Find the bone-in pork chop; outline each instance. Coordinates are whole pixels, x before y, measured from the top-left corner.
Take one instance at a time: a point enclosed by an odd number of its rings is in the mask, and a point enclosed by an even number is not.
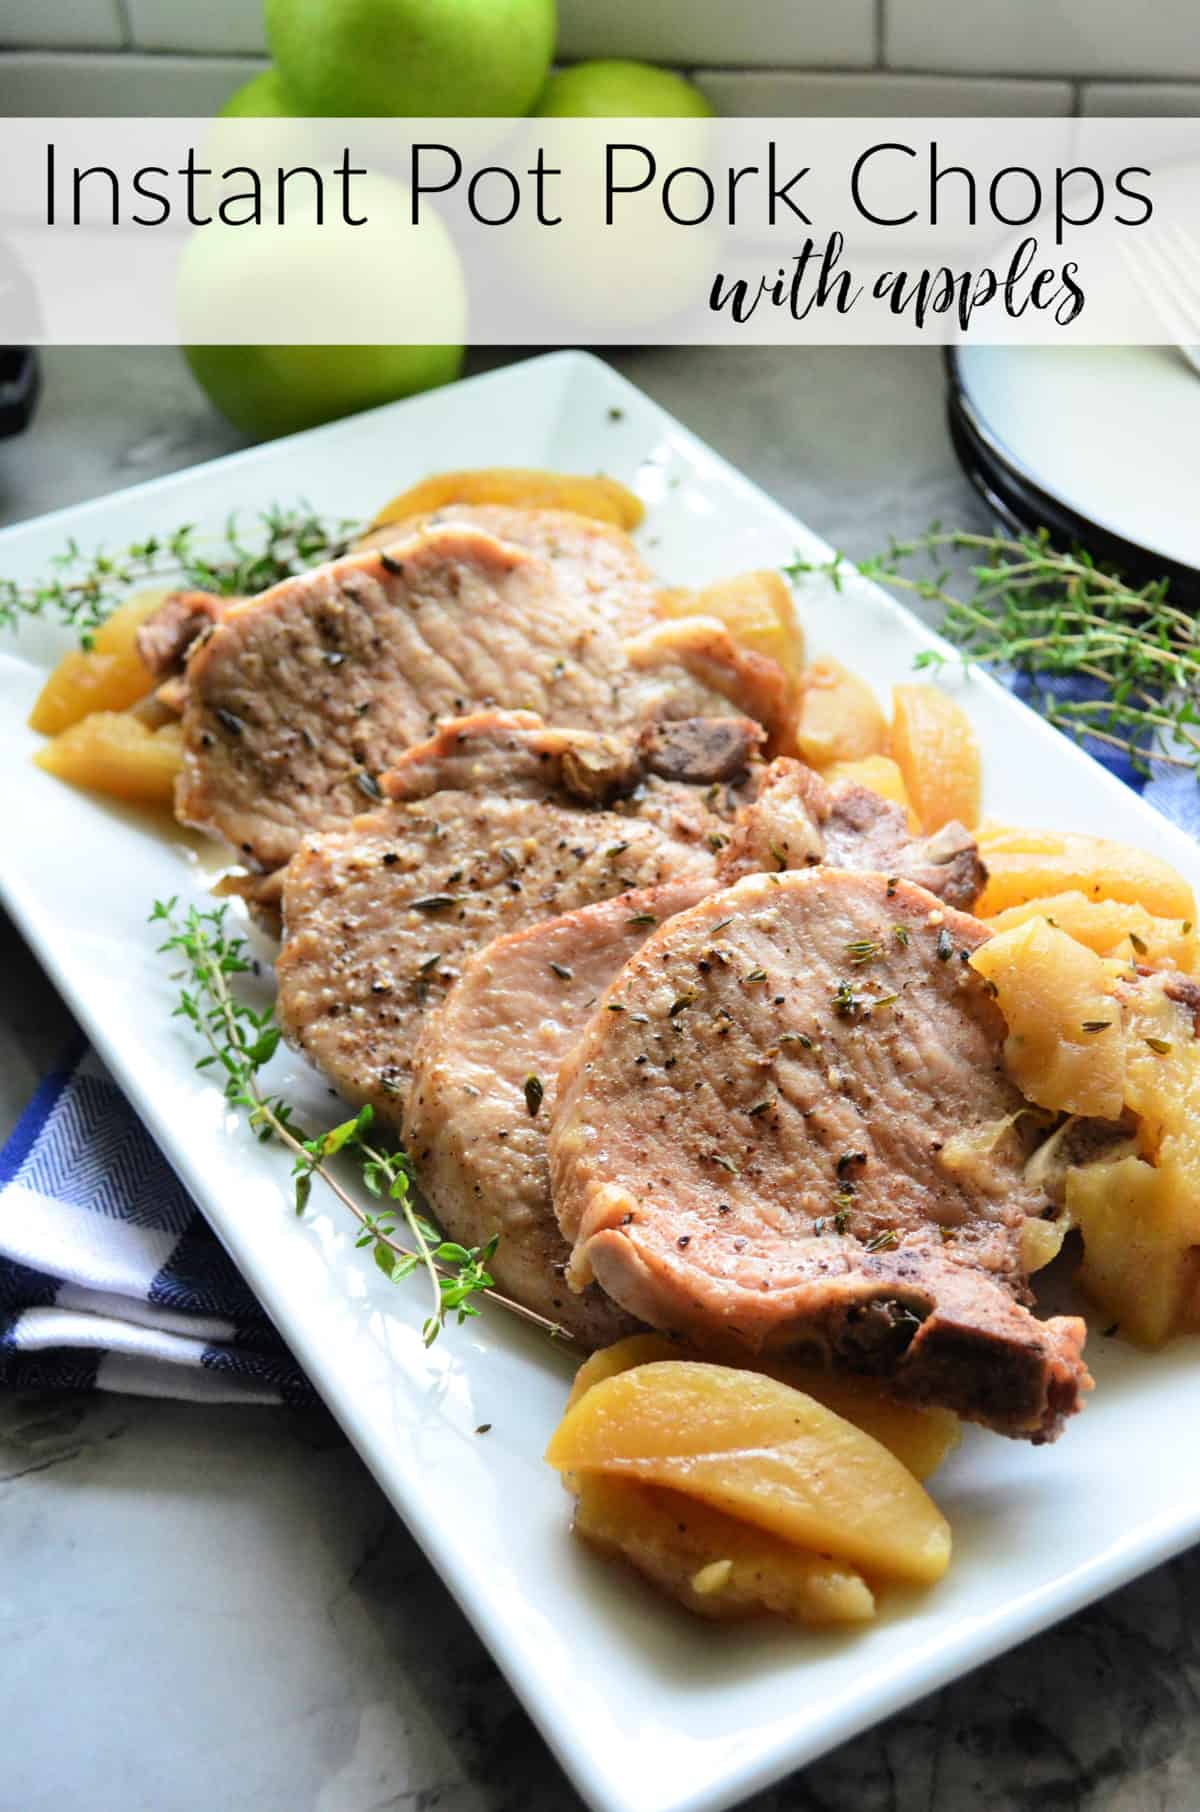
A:
[[[728,646],[709,660],[699,681],[662,644],[656,660],[632,668],[622,638],[631,612],[599,590],[559,584],[555,563],[473,526],[446,523],[383,550],[361,553],[289,580],[230,609],[188,658],[184,766],[175,801],[179,817],[230,842],[252,867],[268,870],[288,860],[306,832],[347,821],[379,794],[379,776],[440,720],[485,705],[528,708],[563,726],[610,730],[664,717],[729,714],[735,707],[776,728],[783,676],[773,663]],[[708,683],[724,674],[728,697]]]
[[[901,879],[824,868],[744,879],[659,928],[617,977],[561,1069],[550,1151],[555,1211],[572,1248],[571,1282],[598,1281],[611,1297],[651,1325],[756,1351],[799,1351],[843,1369],[878,1375],[899,1398],[942,1404],[1005,1433],[1052,1439],[1090,1384],[1081,1356],[1084,1325],[1075,1319],[1035,1320],[1021,1259],[1021,1228],[1047,1201],[1023,1176],[1025,1150],[1018,1131],[996,1137],[996,1127],[1024,1105],[1000,1064],[1006,1026],[985,985],[963,961],[989,934],[978,922]]]
[[[512,714],[496,713],[448,724],[385,778],[392,801],[340,830],[310,838],[286,868],[283,891],[284,942],[277,964],[280,1018],[288,1038],[305,1051],[347,1100],[369,1102],[393,1124],[399,1120],[421,1016],[443,999],[470,953],[500,933],[667,879],[712,881],[721,830],[700,789],[650,775],[606,809],[593,805],[570,785],[573,736]],[[586,732],[578,740],[592,754],[598,738]]]
[[[450,1237],[470,1247],[501,1235],[491,1268],[500,1288],[540,1314],[560,1323],[588,1346],[608,1345],[639,1325],[593,1284],[577,1294],[563,1280],[570,1254],[552,1207],[545,1136],[554,1107],[559,1064],[585,1027],[598,997],[658,923],[697,902],[714,882],[700,879],[672,882],[586,907],[496,939],[472,955],[440,1009],[425,1018],[403,1124],[404,1142],[440,1224]]]
[[[727,881],[754,871],[794,869],[820,863],[839,868],[866,869],[909,879],[954,906],[969,910],[982,891],[987,875],[974,838],[962,825],[952,821],[930,836],[914,836],[908,829],[902,808],[863,786],[845,782],[831,786],[801,761],[781,756],[767,768],[755,796],[740,813],[721,870]]]

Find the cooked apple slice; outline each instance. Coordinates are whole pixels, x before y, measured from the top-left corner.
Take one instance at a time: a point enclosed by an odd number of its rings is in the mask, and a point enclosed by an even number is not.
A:
[[[987,886],[975,909],[980,917],[989,918],[1010,907],[1057,893],[1081,891],[1088,899],[1140,904],[1150,915],[1185,920],[1190,930],[1197,916],[1192,888],[1165,860],[1129,845],[1085,834],[1014,828],[990,824],[981,829],[977,838],[988,872]]]
[[[989,922],[996,932],[1006,931],[1040,916],[1101,956],[1112,956],[1153,967],[1175,967],[1188,974],[1194,970],[1197,959],[1197,941],[1194,924],[1188,919],[1168,919],[1155,916],[1136,903],[1090,898],[1077,889],[1033,899],[1001,910]]]
[[[749,1367],[805,1393],[873,1436],[921,1480],[931,1475],[961,1438],[961,1422],[951,1411],[935,1407],[921,1409],[889,1400],[872,1380],[833,1375],[785,1362],[761,1360]],[[636,1334],[591,1354],[577,1371],[567,1403],[568,1411],[597,1383],[639,1365],[678,1358],[699,1359],[700,1355],[659,1333]]]
[[[497,467],[435,474],[396,496],[375,515],[370,530],[453,505],[500,505],[520,508],[565,510],[631,531],[641,522],[645,512],[643,503],[625,485],[602,475],[571,475],[533,469]]]
[[[902,773],[908,794],[924,830],[932,833],[953,819],[972,829],[978,822],[982,782],[981,753],[969,719],[957,700],[928,684],[907,684],[893,688],[892,753]]]
[[[574,1524],[575,1533],[605,1554],[622,1557],[650,1581],[698,1615],[721,1621],[770,1613],[813,1626],[866,1622],[874,1616],[875,1596],[860,1574],[842,1562],[802,1550],[776,1535],[725,1514],[690,1496],[591,1472],[580,1479]]]
[[[800,693],[795,723],[796,752],[811,765],[821,770],[836,761],[850,761],[887,751],[888,727],[880,705],[868,683],[831,656],[822,656],[813,661],[800,677]]]
[[[1108,1119],[1118,1118],[1122,1110],[1125,1078],[1125,1051],[1120,1008],[1107,991],[1108,972],[1102,958],[1044,919],[1036,918],[995,935],[971,955],[971,966],[992,984],[1009,1031],[1003,1054],[1009,1075],[1028,1099],[1047,1109]]]
[[[840,1558],[873,1575],[929,1583],[942,1576],[950,1558],[950,1531],[942,1515],[908,1469],[879,1442],[808,1395],[764,1375],[699,1362],[673,1360],[642,1365],[596,1384],[567,1412],[545,1455],[557,1470],[581,1475],[595,1472],[679,1491],[807,1550]]]
[[[173,801],[175,781],[182,763],[182,731],[178,721],[153,729],[129,713],[96,712],[76,722],[37,751],[33,759],[42,769],[68,782],[136,804],[170,807]]]
[[[161,588],[136,593],[110,615],[95,632],[90,649],[76,648],[65,654],[47,678],[29,717],[30,728],[55,737],[92,713],[124,711],[151,692],[157,681],[142,661],[135,642],[138,629],[159,608],[169,592]]]

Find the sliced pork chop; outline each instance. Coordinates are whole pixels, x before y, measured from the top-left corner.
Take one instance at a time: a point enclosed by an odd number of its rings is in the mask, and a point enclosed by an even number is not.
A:
[[[750,776],[766,737],[761,727],[750,719],[731,717],[660,721],[646,725],[638,738],[639,755],[647,768],[661,777],[696,784],[744,783]]]
[[[382,779],[382,789],[389,797],[409,800],[452,787],[482,791],[493,785],[537,796],[556,786],[583,803],[604,803],[635,792],[638,784],[652,777],[680,782],[689,787],[716,785],[727,814],[750,799],[761,775],[758,754],[765,736],[757,724],[746,718],[692,719],[649,725],[636,737],[566,729],[548,724],[532,712],[490,710],[445,720],[428,740],[408,751]]]
[[[557,582],[574,596],[588,600],[619,636],[634,636],[654,625],[657,586],[630,538],[617,527],[562,511],[498,506],[457,505],[385,525],[361,537],[351,552],[390,547],[430,527],[452,522],[477,528],[532,552],[553,564]],[[193,590],[171,593],[138,632],[138,648],[149,670],[159,678],[180,673],[196,640],[243,600]]]
[[[618,976],[562,1067],[549,1147],[555,1211],[573,1250],[570,1278],[577,1287],[595,1281],[635,1316],[700,1341],[768,1351],[798,1350],[838,1367],[881,1377],[899,1398],[944,1405],[1003,1432],[1039,1440],[1052,1439],[1091,1383],[1081,1360],[1084,1324],[1074,1319],[1035,1320],[1020,1256],[1023,1222],[1046,1209],[1046,1196],[1024,1179],[1025,1146],[1017,1130],[996,1140],[995,1127],[1024,1106],[1000,1065],[1005,1025],[985,986],[962,959],[988,937],[984,927],[905,881],[820,867],[798,873],[750,876],[658,929]]]
[[[570,1253],[553,1214],[545,1136],[554,1106],[559,1065],[586,1025],[598,997],[658,923],[697,902],[715,883],[698,877],[624,895],[495,939],[471,957],[441,1007],[424,1019],[403,1125],[403,1140],[439,1222],[450,1237],[470,1247],[501,1236],[491,1267],[500,1288],[536,1312],[558,1322],[588,1346],[606,1345],[640,1325],[593,1284],[576,1294],[563,1281]]]
[[[360,540],[358,549],[389,548],[427,530],[451,524],[472,527],[531,552],[552,567],[558,586],[574,601],[584,601],[621,637],[635,636],[656,621],[655,602],[658,586],[629,535],[614,525],[566,511],[509,506],[448,504],[436,511],[418,515],[372,530]]]
[[[561,598],[546,567],[530,554],[475,529],[445,528],[400,544],[398,555],[364,553],[295,578],[232,610],[189,661],[184,771],[177,797],[178,815],[231,841],[256,866],[269,869],[288,859],[304,832],[351,818],[380,793],[378,777],[404,750],[423,739],[437,720],[486,700],[554,707],[566,722],[587,724],[613,713],[613,694],[623,667],[617,641],[563,618]]]
[[[697,789],[649,776],[629,796],[604,809],[583,803],[562,784],[563,760],[571,738],[505,714],[483,714],[458,730],[450,724],[387,777],[393,802],[339,830],[309,839],[287,867],[283,885],[284,942],[277,964],[280,1018],[286,1032],[349,1101],[370,1103],[392,1123],[399,1121],[421,1015],[442,1000],[470,954],[496,935],[622,893],[670,879],[714,879],[720,824]],[[440,750],[447,787],[436,786]]]
[[[638,675],[637,693],[641,718],[711,716],[713,695],[724,698],[775,733],[783,729],[790,700],[789,682],[777,664],[739,646],[720,619],[704,615],[698,599],[696,616],[660,620],[657,603],[662,587],[645,565],[631,537],[614,525],[560,510],[522,509],[516,506],[447,504],[437,511],[372,530],[358,545],[388,547],[404,535],[449,522],[473,525],[535,553],[552,566],[558,584],[573,597],[600,611],[624,641],[626,656]]]
[[[623,642],[623,650],[631,669],[630,700],[636,704],[638,719],[691,718],[714,714],[710,701],[715,697],[727,700],[730,708],[753,718],[764,726],[777,746],[788,725],[792,695],[791,683],[778,663],[740,645],[723,622],[714,617],[699,616],[665,621]]]
[[[554,564],[558,582],[569,591],[594,603],[615,632],[631,637],[654,625],[656,585],[630,538],[617,527],[561,511],[460,505],[386,524],[361,537],[350,552],[390,547],[425,529],[451,521],[476,528],[531,551]],[[195,590],[173,591],[137,633],[138,650],[151,673],[160,678],[180,673],[196,640],[243,600]]]
[[[982,891],[987,875],[973,835],[955,821],[928,837],[914,836],[908,828],[902,808],[865,787],[846,782],[830,786],[802,762],[782,756],[769,766],[754,797],[740,815],[722,866],[727,880],[755,871],[795,869],[819,863],[904,877],[959,908],[970,909]]]
[[[289,859],[305,833],[347,821],[379,794],[379,775],[445,718],[485,704],[528,708],[563,726],[609,730],[666,717],[730,714],[732,698],[751,698],[746,662],[765,674],[761,717],[779,669],[728,647],[728,698],[671,662],[668,646],[643,672],[632,669],[617,627],[623,613],[605,594],[560,586],[553,563],[471,525],[444,524],[400,542],[316,569],[231,608],[188,659],[184,765],[176,797],[177,816],[230,842],[255,869],[270,870]]]
[[[988,875],[973,834],[955,820],[927,836],[914,836],[908,829],[902,808],[863,786],[841,782],[832,788],[829,813],[822,823],[825,864],[836,867],[869,868],[887,875],[900,875],[957,908],[969,912],[982,892]]]

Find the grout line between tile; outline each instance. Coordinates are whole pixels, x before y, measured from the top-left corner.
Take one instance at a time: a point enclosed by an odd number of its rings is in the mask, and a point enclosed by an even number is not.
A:
[[[0,47],[0,69],[8,56],[41,56],[75,62],[103,58],[135,57],[146,60],[165,60],[198,64],[261,63],[267,60],[266,52],[239,51],[221,52],[202,52],[159,47],[147,48],[132,40],[122,46],[84,49],[25,45]]]
[[[980,87],[998,83],[1014,83],[1029,87],[1067,87],[1071,94],[1073,114],[1080,113],[1086,89],[1114,85],[1149,90],[1164,86],[1194,90],[1200,102],[1200,76],[1129,75],[1119,71],[1081,75],[1035,73],[1007,70],[972,71],[938,70],[879,62],[874,65],[825,65],[709,63],[696,64],[682,58],[671,66],[689,74],[774,78],[802,77],[815,82],[824,77],[870,82],[877,78],[920,79]],[[135,54],[148,60],[163,59],[204,63],[262,62],[266,53],[246,50],[217,51],[167,47],[144,47],[135,41],[129,0],[114,0],[124,39],[120,46],[67,47],[59,45],[17,44],[0,47],[0,64],[9,56],[36,55],[74,60]],[[883,35],[885,0],[875,0],[877,27],[877,54],[882,60],[886,48]]]
[[[1200,76],[1146,75],[1131,76],[1120,72],[1078,74],[1063,70],[1045,70],[1034,73],[1005,67],[987,70],[930,69],[908,64],[886,64],[886,73],[913,77],[920,76],[959,81],[1006,81],[1060,85],[1133,82],[1163,85],[1200,85]]]
[[[992,84],[997,82],[1016,83],[1024,86],[1057,87],[1069,86],[1074,81],[1093,83],[1098,82],[1126,81],[1123,77],[1092,77],[1080,78],[978,71],[962,72],[893,67],[889,65],[865,66],[742,65],[727,63],[704,63],[691,65],[680,64],[672,65],[688,74],[760,76],[768,79],[799,76],[815,80],[823,77],[852,78],[869,82],[876,78],[925,79],[965,86]],[[1200,77],[1192,84],[1189,78],[1175,79],[1169,85],[1195,85],[1200,89]],[[1162,83],[1166,78],[1139,78],[1149,84]]]

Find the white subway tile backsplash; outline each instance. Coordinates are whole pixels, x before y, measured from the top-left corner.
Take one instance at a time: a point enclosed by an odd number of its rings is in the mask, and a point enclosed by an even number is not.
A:
[[[566,60],[595,57],[628,57],[679,64],[715,61],[737,64],[859,65],[873,63],[877,52],[875,0],[840,0],[833,6],[822,0],[757,0],[738,14],[720,0],[655,0],[649,5],[631,0],[560,0],[559,54]],[[200,8],[191,0],[126,0],[134,43],[141,48],[187,50],[213,53],[266,52],[261,7],[242,0],[209,0]]]
[[[1146,0],[1138,7],[1125,0],[884,0],[884,60],[889,65],[920,70],[1086,77],[1090,75],[1200,76],[1200,27],[1195,0]]]
[[[264,67],[262,61],[139,56],[14,53],[0,55],[0,116],[61,116],[68,117],[157,115],[175,117],[212,115],[236,88]]]
[[[252,54],[265,55],[267,51],[262,7],[256,0],[204,0],[199,6],[195,0],[125,0],[134,44],[142,49],[190,51],[222,55]]]
[[[1113,82],[1085,84],[1081,90],[1080,111],[1085,114],[1133,118],[1151,116],[1189,117],[1200,115],[1200,84],[1174,84]]]
[[[0,47],[42,47],[117,48],[124,42],[124,28],[117,0],[4,0],[0,7]]]
[[[564,60],[604,57],[624,57],[689,66],[713,64],[773,66],[862,66],[876,62],[876,0],[751,0],[740,5],[724,0],[559,0],[559,52]]]
[[[978,117],[1060,116],[1072,113],[1171,117],[1200,115],[1200,0],[1151,0],[1134,16],[1117,0],[816,0],[750,0],[739,9],[715,0],[559,0],[561,60],[601,56],[637,57],[691,72],[721,114],[766,117]],[[266,48],[259,0],[33,0],[0,0],[0,114],[208,114],[236,87],[265,65]]]
[[[720,114],[730,116],[773,117],[1001,117],[1066,115],[1072,111],[1073,89],[1067,82],[912,76],[870,72],[846,74],[701,69],[692,75]]]

